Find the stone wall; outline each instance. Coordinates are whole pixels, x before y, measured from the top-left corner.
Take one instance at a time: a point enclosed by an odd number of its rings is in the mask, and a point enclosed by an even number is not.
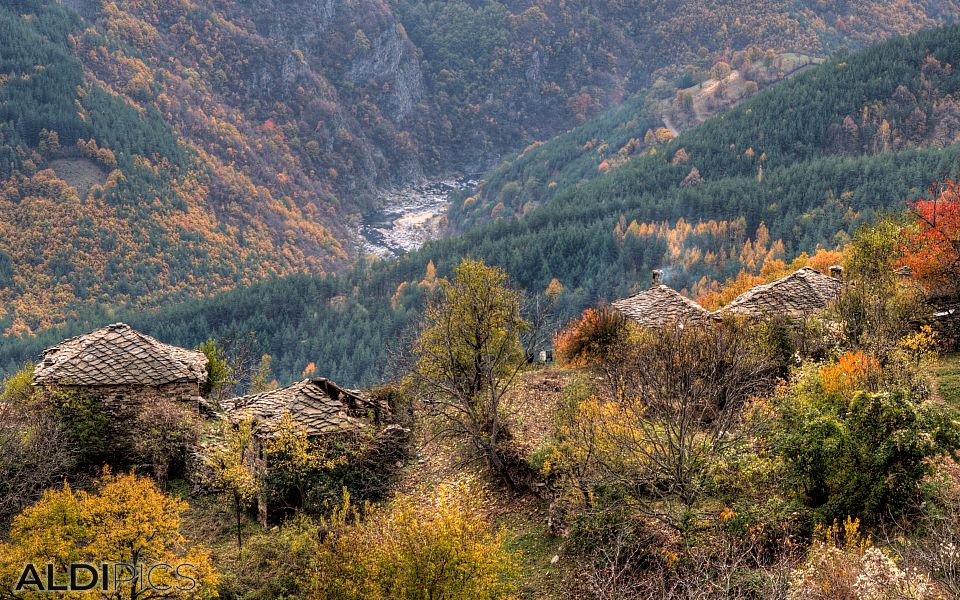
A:
[[[98,402],[110,419],[109,427],[112,434],[117,435],[128,431],[141,407],[148,407],[169,398],[182,403],[199,413],[200,385],[195,382],[179,382],[153,386],[129,385],[97,386],[61,386],[61,389],[72,390],[88,394]]]
[[[937,307],[935,312],[929,320],[929,324],[938,335],[942,352],[955,352],[960,351],[960,302],[950,304],[942,305]]]
[[[190,404],[197,405],[200,395],[198,383],[181,382],[152,386],[126,385],[102,386],[80,386],[75,389],[89,394],[101,402],[105,410],[110,413],[120,415],[125,411],[158,402],[164,399],[171,399]]]
[[[60,385],[55,388],[60,391],[81,394],[91,399],[95,409],[107,416],[98,448],[89,448],[91,453],[88,458],[96,463],[89,466],[108,464],[113,467],[123,469],[133,466],[151,465],[162,468],[162,476],[185,474],[189,454],[187,450],[164,449],[165,456],[159,459],[152,452],[145,452],[143,445],[137,442],[141,439],[140,426],[137,422],[140,412],[149,410],[171,400],[185,408],[191,414],[199,414],[201,400],[199,383],[179,382],[153,386],[137,385]],[[161,459],[160,463],[152,462]]]

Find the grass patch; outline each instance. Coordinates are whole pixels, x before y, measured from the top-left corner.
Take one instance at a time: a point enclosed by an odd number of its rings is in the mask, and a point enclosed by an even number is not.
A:
[[[180,480],[171,482],[167,493],[188,502],[189,507],[183,514],[182,533],[192,544],[200,544],[210,553],[214,566],[221,575],[235,571],[241,567],[237,549],[235,516],[232,506],[215,495],[204,494],[196,495],[191,493],[191,485],[185,481]],[[248,540],[254,535],[263,531],[249,511],[242,516],[242,531],[245,553]]]
[[[540,599],[564,597],[565,583],[570,575],[571,557],[561,556],[557,563],[551,563],[552,558],[558,555],[562,540],[551,535],[547,527],[538,516],[515,512],[500,516],[495,525],[503,527],[509,532],[507,540],[508,549],[521,552],[520,564],[521,572],[519,597],[527,599]]]
[[[951,353],[943,356],[939,359],[932,369],[938,393],[945,403],[952,407],[960,409],[960,353]]]

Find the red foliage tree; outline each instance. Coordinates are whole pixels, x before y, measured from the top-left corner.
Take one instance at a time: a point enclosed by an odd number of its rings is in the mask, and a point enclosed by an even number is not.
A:
[[[960,187],[957,182],[949,180],[932,186],[926,198],[908,202],[914,217],[914,224],[905,230],[902,264],[912,269],[914,277],[923,284],[929,293],[940,295],[960,296]]]

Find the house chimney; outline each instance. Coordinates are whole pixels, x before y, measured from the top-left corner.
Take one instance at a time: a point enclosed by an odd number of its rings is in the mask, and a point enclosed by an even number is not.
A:
[[[830,274],[834,279],[841,280],[843,279],[843,267],[839,265],[834,265],[830,267]]]
[[[663,270],[659,269],[653,269],[652,272],[652,288],[662,284],[663,274]]]

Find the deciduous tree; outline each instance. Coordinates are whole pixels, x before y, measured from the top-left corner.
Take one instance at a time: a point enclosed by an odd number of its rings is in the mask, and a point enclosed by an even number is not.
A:
[[[605,390],[567,410],[568,420],[560,429],[567,432],[567,441],[554,461],[577,473],[576,483],[582,491],[586,481],[596,489],[617,490],[617,501],[678,530],[683,530],[704,496],[711,463],[741,441],[740,417],[747,402],[772,388],[774,376],[773,364],[756,342],[754,332],[738,323],[706,326],[670,326],[654,331],[634,332],[629,343],[618,343],[618,352],[600,360]]]
[[[193,545],[180,533],[181,515],[188,507],[185,502],[164,495],[150,479],[131,474],[115,475],[106,470],[92,492],[75,491],[66,483],[61,490],[49,489],[38,502],[16,517],[10,532],[10,542],[0,544],[0,575],[5,589],[12,589],[26,563],[41,565],[52,563],[63,573],[70,562],[100,563],[124,563],[137,566],[170,565],[152,570],[148,586],[139,569],[129,575],[130,581],[112,585],[98,597],[110,600],[150,600],[156,598],[215,598],[219,578],[206,551],[202,547]],[[174,577],[178,569],[193,580]],[[47,597],[41,592],[37,597]]]
[[[368,509],[365,515],[349,504],[349,496],[325,525],[338,534],[327,538],[320,548],[312,570],[314,597],[351,599],[430,598],[457,600],[488,600],[511,598],[516,589],[517,556],[506,549],[504,534],[493,531],[485,521],[480,510],[482,497],[475,486],[464,483],[445,483],[432,492],[421,492],[422,496],[404,495],[383,511]]]
[[[438,297],[428,306],[414,350],[417,360],[411,381],[428,412],[436,417],[442,434],[465,438],[492,470],[512,487],[517,484],[504,458],[502,444],[511,435],[501,410],[503,398],[525,363],[525,354],[520,338],[530,330],[530,324],[521,316],[521,294],[508,287],[506,272],[466,258],[457,268],[454,281],[441,280]]]
[[[927,198],[910,202],[913,224],[904,231],[904,254],[901,262],[912,269],[913,274],[924,286],[928,292],[960,297],[960,187],[957,182],[948,180],[931,188]]]
[[[232,504],[236,520],[236,528],[238,552],[242,559],[242,514],[261,489],[261,481],[254,463],[254,425],[252,420],[244,420],[236,424],[223,423],[221,439],[205,448],[203,457],[209,471],[210,483]]]
[[[324,471],[328,471],[341,463],[341,459],[331,457],[321,443],[310,439],[305,428],[296,421],[285,411],[277,422],[272,426],[270,434],[265,444],[266,455],[269,472],[267,482],[274,496],[285,496],[288,491],[293,490],[296,494],[296,508],[303,508],[306,492],[306,488],[312,477]]]

